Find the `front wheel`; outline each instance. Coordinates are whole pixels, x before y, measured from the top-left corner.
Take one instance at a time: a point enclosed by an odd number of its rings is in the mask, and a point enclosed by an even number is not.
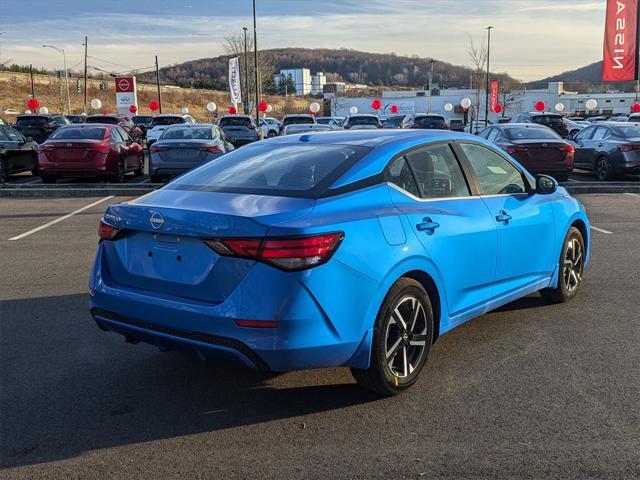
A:
[[[143,156],[139,158],[139,166],[134,171],[134,176],[137,177],[142,176],[144,173],[144,156]]]
[[[430,348],[434,328],[433,311],[429,297],[422,285],[413,279],[402,278],[391,288],[384,301],[376,318],[370,367],[366,369],[351,368],[352,374],[357,382],[363,387],[385,396],[396,395],[411,387],[417,380],[420,373],[426,362]]]
[[[8,178],[8,172],[5,164],[3,160],[0,158],[0,184],[3,184],[7,182]]]
[[[115,174],[112,179],[113,182],[118,183],[123,183],[125,180],[125,175],[124,166],[122,162],[119,162],[117,165]]]
[[[595,167],[595,174],[596,178],[600,181],[604,181],[613,180],[615,176],[613,169],[609,161],[606,157],[601,157],[597,159]]]
[[[586,252],[584,239],[580,231],[576,227],[571,227],[568,232],[565,238],[559,262],[559,267],[558,285],[554,288],[546,288],[540,291],[541,295],[549,301],[556,303],[561,303],[566,302],[575,296],[582,282],[582,278],[584,270],[584,264]]]

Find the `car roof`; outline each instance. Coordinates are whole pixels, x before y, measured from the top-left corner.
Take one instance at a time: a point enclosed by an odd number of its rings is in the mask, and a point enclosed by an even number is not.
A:
[[[289,114],[284,117],[284,118],[295,117],[301,117],[314,118],[314,116],[310,114]]]
[[[505,128],[512,128],[516,127],[540,129],[550,129],[548,126],[540,124],[533,123],[517,122],[510,122],[508,123],[502,123],[494,124],[490,125],[490,127],[507,129]]]
[[[244,118],[253,119],[253,116],[244,114],[226,114],[220,117],[221,118]]]
[[[184,123],[186,124],[179,124],[169,125],[167,129],[176,128],[180,128],[184,129],[185,128],[189,129],[190,128],[207,127],[211,128],[216,126],[215,125],[206,123],[202,123],[194,124]]]
[[[95,122],[97,123],[84,123],[72,124],[64,125],[60,127],[61,129],[66,128],[88,128],[105,127],[114,128],[119,127],[118,125],[106,123],[99,123]]]
[[[154,115],[154,119],[158,118],[175,117],[185,118],[186,117],[190,115],[184,114],[156,114],[158,115]]]

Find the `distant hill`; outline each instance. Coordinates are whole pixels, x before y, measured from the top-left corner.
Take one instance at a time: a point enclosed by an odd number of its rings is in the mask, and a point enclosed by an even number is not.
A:
[[[635,91],[635,82],[613,83],[605,83],[601,81],[602,65],[602,60],[577,69],[528,83],[529,88],[545,88],[549,82],[563,81],[565,89],[569,91],[577,91],[580,93],[599,92],[608,90]]]
[[[341,81],[364,84],[374,87],[380,86],[403,87],[422,87],[427,85],[431,59],[427,58],[400,56],[392,53],[388,54],[369,53],[348,49],[321,49],[281,48],[260,51],[260,54],[268,57],[275,73],[284,68],[309,68],[312,73],[324,72],[330,81]],[[227,89],[228,61],[229,56],[218,57],[195,60],[164,68],[160,70],[161,81],[185,87]],[[433,83],[444,87],[469,87],[472,75],[472,69],[435,59]],[[506,85],[520,85],[520,82],[505,74],[492,74]],[[141,78],[152,82],[154,73],[141,74]]]

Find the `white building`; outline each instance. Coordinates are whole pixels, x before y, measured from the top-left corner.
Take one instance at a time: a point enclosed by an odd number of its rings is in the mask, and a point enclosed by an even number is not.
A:
[[[315,95],[319,95],[323,93],[323,89],[327,82],[326,76],[323,72],[319,72],[312,76],[309,68],[299,68],[297,69],[282,69],[279,74],[275,75],[274,78],[276,85],[280,84],[283,80],[290,78],[295,86],[295,96]]]
[[[311,87],[311,95],[319,95],[323,93],[324,87],[326,85],[327,81],[325,74],[323,72],[319,72],[311,77],[312,86]]]

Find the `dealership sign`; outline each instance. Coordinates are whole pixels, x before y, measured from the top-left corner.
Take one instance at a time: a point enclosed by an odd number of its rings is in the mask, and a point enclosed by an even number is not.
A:
[[[492,112],[496,112],[496,109],[499,102],[499,80],[492,80],[490,83],[489,99],[490,101],[490,108]]]
[[[124,77],[116,77],[115,80],[116,102],[116,106],[119,114],[127,115],[131,114],[130,106],[135,106],[137,110],[136,80],[134,76],[126,76]]]
[[[602,80],[611,82],[632,81],[638,79],[638,0],[607,0],[607,6],[604,45]]]
[[[242,102],[241,85],[240,76],[239,57],[234,57],[229,59],[229,76],[230,98],[231,102],[235,108]]]

